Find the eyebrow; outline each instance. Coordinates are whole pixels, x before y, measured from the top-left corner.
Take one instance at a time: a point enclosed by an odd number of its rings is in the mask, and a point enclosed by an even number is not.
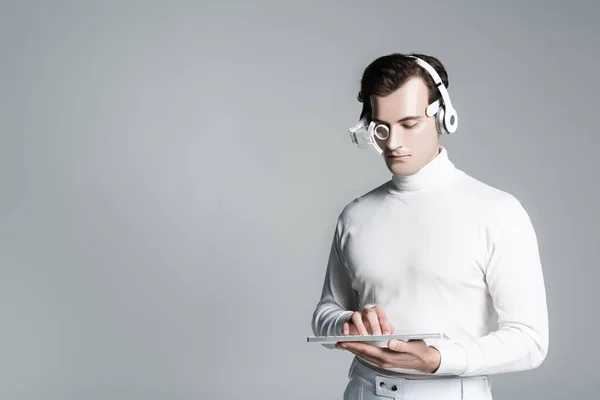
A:
[[[405,117],[400,119],[396,122],[399,123],[404,122],[408,120],[418,119],[422,119],[422,116],[407,116]],[[372,121],[384,123],[388,123],[385,121],[383,121],[376,118],[373,118]]]

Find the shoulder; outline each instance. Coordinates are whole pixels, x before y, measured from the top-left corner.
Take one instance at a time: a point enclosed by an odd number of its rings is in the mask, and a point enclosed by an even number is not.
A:
[[[478,215],[485,223],[489,229],[494,230],[507,223],[516,226],[529,225],[531,221],[528,213],[521,202],[516,195],[483,182],[465,173],[465,177],[462,183],[462,192],[466,201],[469,205],[474,215]]]
[[[378,205],[386,198],[386,190],[389,180],[373,189],[355,198],[344,206],[338,217],[338,224],[348,225],[366,218],[378,209]]]
[[[462,183],[461,191],[482,204],[485,204],[489,211],[496,212],[501,212],[515,210],[522,208],[522,205],[518,198],[513,194],[481,181],[465,173]]]

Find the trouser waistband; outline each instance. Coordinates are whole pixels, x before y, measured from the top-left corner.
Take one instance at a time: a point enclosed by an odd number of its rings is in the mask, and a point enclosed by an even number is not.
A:
[[[385,374],[375,370],[365,362],[355,357],[352,362],[348,375],[349,378],[355,380],[366,389],[380,396],[386,396],[395,399],[405,399],[407,393],[414,393],[421,392],[430,394],[432,396],[440,395],[449,396],[444,398],[469,399],[484,399],[491,398],[491,386],[489,378],[487,375],[465,377],[453,376],[440,376],[440,378],[422,379],[411,379],[407,377],[394,376],[393,374]]]

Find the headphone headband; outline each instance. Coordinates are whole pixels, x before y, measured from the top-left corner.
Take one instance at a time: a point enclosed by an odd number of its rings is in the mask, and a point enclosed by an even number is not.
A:
[[[422,59],[419,58],[415,56],[407,56],[415,59],[417,63],[427,71],[432,77],[437,85],[442,84],[443,86],[443,82],[441,78],[437,72],[432,66]]]
[[[458,118],[456,110],[453,108],[448,91],[436,70],[428,63],[424,60],[415,56],[408,56],[406,57],[414,58],[419,66],[426,70],[433,79],[442,97],[442,101],[439,105],[439,100],[433,103],[428,106],[426,112],[428,116],[433,115],[439,108],[441,105],[443,111],[443,115],[440,115],[441,124],[439,126],[443,132],[449,133],[453,133],[457,130],[458,122]],[[437,103],[437,107],[433,106]]]

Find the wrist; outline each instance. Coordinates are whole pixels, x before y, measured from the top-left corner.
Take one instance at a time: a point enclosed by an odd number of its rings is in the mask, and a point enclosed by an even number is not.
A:
[[[432,373],[432,374],[436,372],[441,364],[441,355],[439,351],[434,347],[428,347],[430,350],[431,357],[429,358],[428,367],[428,373]]]

